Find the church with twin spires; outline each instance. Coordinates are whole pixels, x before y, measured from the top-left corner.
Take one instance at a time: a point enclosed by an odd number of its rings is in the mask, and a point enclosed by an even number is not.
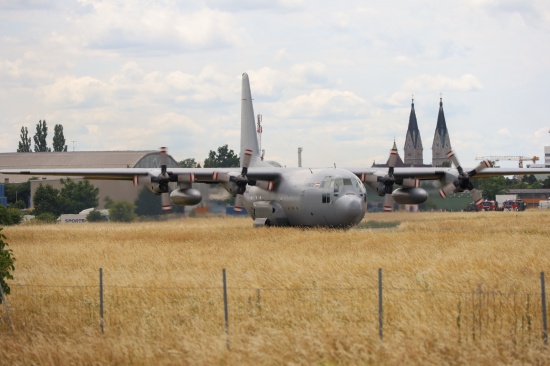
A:
[[[431,164],[424,164],[423,159],[423,147],[414,106],[414,99],[412,100],[409,120],[404,149],[404,160],[398,155],[396,167],[427,167],[431,166],[436,167],[451,164],[451,162],[447,157],[447,153],[452,149],[444,115],[442,98],[440,98],[438,117],[432,145],[432,160]],[[381,167],[388,166],[386,161],[386,164],[373,164],[373,167]],[[393,148],[397,149],[395,142]]]

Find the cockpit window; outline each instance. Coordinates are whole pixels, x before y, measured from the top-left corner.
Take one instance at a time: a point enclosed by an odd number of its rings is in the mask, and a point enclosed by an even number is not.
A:
[[[351,186],[353,185],[351,179],[349,178],[336,178],[334,181],[334,186],[336,187]]]

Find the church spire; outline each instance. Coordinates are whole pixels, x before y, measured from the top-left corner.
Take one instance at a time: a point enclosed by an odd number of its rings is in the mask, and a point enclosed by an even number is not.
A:
[[[444,113],[443,108],[442,97],[440,97],[439,109],[437,121],[432,148],[432,166],[441,166],[445,162],[450,162],[448,158],[447,159],[447,154],[451,149],[450,139],[447,127]]]
[[[406,137],[404,149],[405,155],[404,161],[405,165],[423,165],[423,148],[417,121],[414,105],[414,95],[412,95],[411,110],[409,118],[409,122]]]

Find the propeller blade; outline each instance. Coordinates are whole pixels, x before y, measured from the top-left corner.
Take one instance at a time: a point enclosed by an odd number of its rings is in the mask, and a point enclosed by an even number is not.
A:
[[[384,201],[383,203],[385,212],[392,212],[393,210],[394,201],[393,197],[391,193],[386,193],[384,197]]]
[[[475,175],[486,168],[492,167],[492,165],[490,161],[488,160],[483,160],[472,170],[469,173],[468,171],[469,176],[473,176]]]
[[[243,162],[243,168],[248,168],[251,160],[252,154],[252,150],[250,149],[246,149],[245,152]]]
[[[389,175],[393,175],[394,169],[397,162],[398,153],[397,149],[392,149],[390,152],[390,156],[388,160],[389,171],[388,172]]]
[[[212,174],[212,178],[214,181],[229,182],[230,180],[230,175],[227,173],[214,171]]]
[[[406,178],[404,179],[403,180],[403,185],[402,183],[403,188],[419,188],[420,186],[420,179]]]
[[[243,206],[243,195],[241,194],[237,194],[235,200],[234,207],[234,211],[237,212],[242,212]]]
[[[161,194],[161,198],[162,208],[163,212],[170,212],[172,209],[171,202],[170,198],[169,193],[163,193]]]
[[[258,180],[255,184],[256,186],[265,190],[269,191],[273,190],[274,185],[272,181],[265,181]]]
[[[472,195],[474,203],[477,205],[481,204],[481,203],[483,200],[482,196],[482,192],[480,190],[473,188],[475,189],[470,190],[470,194]]]
[[[449,194],[451,194],[455,191],[456,187],[453,182],[446,185],[446,186],[439,190],[440,195],[442,198],[446,198]]]
[[[177,176],[177,181],[181,183],[193,183],[195,180],[195,174],[193,173],[189,173],[187,174],[181,174]]]
[[[374,183],[378,182],[378,176],[374,174],[368,174],[362,173],[361,178],[362,181],[365,182],[370,183]]]
[[[152,183],[151,182],[151,176],[147,175],[148,176],[142,175],[135,175],[133,178],[133,185],[136,186],[148,184]]]
[[[161,170],[161,174],[164,175],[166,174],[167,166],[167,151],[166,147],[161,147],[159,152],[160,158]]]

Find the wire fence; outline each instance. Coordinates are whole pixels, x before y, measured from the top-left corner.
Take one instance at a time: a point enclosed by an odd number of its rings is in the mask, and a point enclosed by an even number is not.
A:
[[[102,270],[97,284],[68,286],[41,284],[11,284],[11,295],[3,302],[1,327],[7,326],[9,321],[15,331],[29,329],[68,333],[79,329],[98,330],[104,332],[159,336],[192,330],[213,335],[226,334],[229,348],[229,335],[261,328],[298,330],[314,325],[322,327],[328,324],[364,330],[383,339],[405,333],[410,335],[423,329],[444,330],[460,341],[511,338],[525,342],[547,342],[546,303],[544,272],[537,276],[512,276],[491,282],[471,276],[457,275],[436,278],[417,273],[383,272],[360,279],[314,279],[290,282],[287,274],[256,285],[263,274],[226,274],[225,268],[216,280],[188,280],[184,286],[144,286],[105,284]]]

